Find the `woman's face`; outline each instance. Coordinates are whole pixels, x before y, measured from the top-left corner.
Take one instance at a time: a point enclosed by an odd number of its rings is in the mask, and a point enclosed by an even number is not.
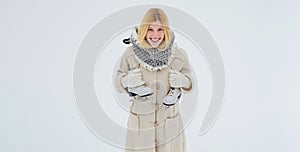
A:
[[[164,38],[164,32],[162,24],[158,21],[154,21],[156,22],[152,22],[149,26],[148,30],[147,31],[146,37],[147,41],[151,46],[155,48],[159,46],[163,40]]]

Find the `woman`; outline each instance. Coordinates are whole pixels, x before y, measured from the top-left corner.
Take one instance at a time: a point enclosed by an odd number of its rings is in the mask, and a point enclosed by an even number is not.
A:
[[[127,125],[128,127],[126,139],[126,151],[131,152],[131,151],[152,152],[185,152],[185,137],[181,118],[179,112],[179,105],[178,101],[182,92],[186,93],[192,90],[193,81],[191,75],[191,71],[187,56],[184,50],[174,45],[174,41],[175,37],[174,33],[170,30],[167,17],[163,10],[156,8],[152,8],[147,11],[139,28],[135,28],[130,38],[124,41],[124,43],[133,43],[126,50],[122,56],[119,68],[115,80],[115,84],[118,91],[128,93],[133,99],[130,109],[129,119]]]

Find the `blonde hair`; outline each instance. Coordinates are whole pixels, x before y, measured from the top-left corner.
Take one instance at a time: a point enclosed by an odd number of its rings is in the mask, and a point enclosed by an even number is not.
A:
[[[158,21],[162,24],[164,32],[164,38],[162,42],[157,48],[160,50],[162,50],[166,48],[170,42],[172,37],[172,34],[170,29],[169,26],[168,18],[167,17],[163,10],[158,8],[150,8],[145,14],[141,23],[138,30],[138,40],[143,47],[151,47],[149,43],[147,42],[146,37],[147,32],[149,27],[152,22]]]

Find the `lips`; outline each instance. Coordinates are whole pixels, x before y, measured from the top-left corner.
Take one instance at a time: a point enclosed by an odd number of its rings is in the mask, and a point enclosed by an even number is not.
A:
[[[155,48],[159,46],[160,45],[162,41],[162,37],[149,37],[147,40],[150,45]]]
[[[162,38],[150,38],[152,42],[157,42]]]

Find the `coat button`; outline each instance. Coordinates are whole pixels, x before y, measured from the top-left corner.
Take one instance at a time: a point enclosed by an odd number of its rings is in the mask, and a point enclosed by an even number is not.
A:
[[[157,127],[159,125],[157,121],[154,121],[154,127]]]
[[[159,103],[155,103],[155,110],[158,110],[160,108],[160,104]]]
[[[156,84],[156,89],[159,89],[160,88],[159,84]]]

